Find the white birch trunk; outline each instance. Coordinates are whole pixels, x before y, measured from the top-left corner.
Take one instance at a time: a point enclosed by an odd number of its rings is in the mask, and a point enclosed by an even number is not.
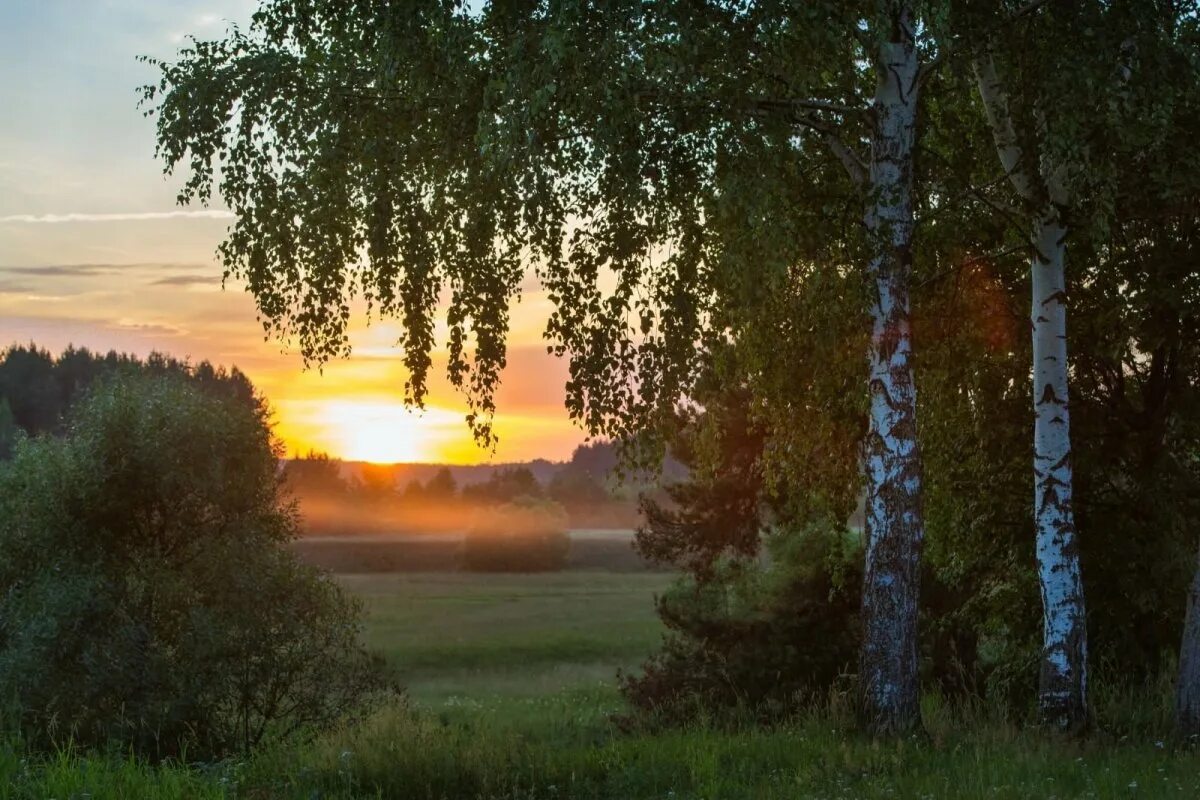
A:
[[[1032,264],[1033,381],[1035,420],[1034,442],[1035,514],[1037,560],[1043,605],[1043,647],[1039,683],[1039,712],[1044,723],[1066,731],[1083,726],[1087,719],[1087,676],[1086,613],[1072,503],[1073,489],[1069,411],[1064,259],[1066,230],[1054,205],[1048,205],[1039,216],[1035,237],[1035,252]]]
[[[1180,651],[1175,703],[1175,722],[1178,733],[1185,737],[1200,737],[1200,557],[1197,558],[1197,566],[1188,594],[1186,613]]]
[[[872,111],[874,124],[865,223],[872,248],[869,273],[873,294],[870,310],[872,333],[869,351],[870,426],[865,446],[866,497],[865,508],[866,554],[862,602],[863,636],[860,663],[861,708],[867,725],[876,734],[902,733],[919,725],[919,698],[917,624],[923,525],[921,507],[922,473],[916,421],[916,397],[912,366],[909,285],[912,264],[911,243],[913,230],[912,159],[918,99],[918,62],[912,38],[912,22],[906,9],[898,12],[896,40],[881,47],[877,89]]]
[[[975,61],[976,77],[1000,161],[1017,194],[1029,208],[1035,209],[1033,231],[1034,254],[1031,265],[1032,306],[1031,310],[1034,399],[1034,513],[1037,563],[1043,607],[1043,644],[1039,678],[1039,713],[1044,723],[1067,731],[1083,726],[1087,720],[1087,671],[1086,618],[1078,548],[1073,514],[1065,290],[1065,239],[1067,230],[1060,212],[1066,200],[1052,165],[1043,165],[1050,174],[1039,173],[1025,156],[1019,144],[1004,87],[990,55]]]

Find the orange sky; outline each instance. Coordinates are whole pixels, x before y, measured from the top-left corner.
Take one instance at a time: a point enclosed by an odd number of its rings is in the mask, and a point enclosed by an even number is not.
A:
[[[300,356],[277,341],[264,342],[251,299],[239,285],[220,290],[221,269],[212,256],[229,220],[223,210],[179,209],[174,202],[180,179],[164,177],[154,155],[154,128],[137,107],[136,87],[156,77],[152,69],[134,58],[140,54],[170,58],[189,34],[214,38],[231,22],[245,25],[256,0],[174,0],[170,3],[123,0],[89,3],[48,0],[38,3],[0,3],[0,181],[0,347],[29,340],[55,351],[69,344],[145,354],[152,350],[243,368],[274,407],[278,433],[293,452],[314,448],[349,459],[470,463],[489,460],[565,459],[584,437],[570,424],[562,404],[566,366],[547,355],[541,333],[549,306],[541,293],[527,294],[514,310],[509,362],[498,397],[500,446],[494,456],[474,446],[464,421],[465,405],[441,377],[445,362],[444,348],[437,354],[427,411],[417,415],[405,411],[396,327],[386,322],[368,327],[360,315],[352,329],[353,358],[328,365],[322,373],[303,371]]]
[[[266,395],[274,411],[277,432],[292,453],[316,449],[351,460],[481,462],[494,457],[474,444],[464,423],[465,404],[444,379],[444,348],[436,354],[429,401],[423,413],[403,408],[404,371],[395,343],[399,329],[390,321],[367,322],[361,314],[350,331],[355,354],[349,359],[331,362],[322,370],[304,370],[299,355],[277,340],[265,341],[250,298],[237,284],[220,289],[220,266],[209,261],[136,260],[164,219],[61,222],[0,222],[0,246],[18,243],[30,252],[30,257],[0,265],[0,344],[32,341],[56,351],[70,344],[105,350],[111,348],[144,354],[153,350],[242,368]],[[566,459],[583,435],[568,422],[563,405],[564,363],[547,355],[540,335],[549,303],[541,293],[526,293],[514,309],[509,361],[498,396],[500,410],[495,427],[501,438],[495,460]],[[217,241],[225,222],[205,219],[173,220],[177,226],[193,228],[194,239]],[[39,252],[59,253],[66,250],[70,258],[36,258]]]

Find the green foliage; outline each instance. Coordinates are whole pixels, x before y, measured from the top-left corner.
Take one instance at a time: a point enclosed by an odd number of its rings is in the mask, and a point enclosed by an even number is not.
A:
[[[0,396],[0,460],[7,459],[11,454],[20,434],[20,429],[16,424],[11,408],[7,399]]]
[[[565,511],[557,503],[525,497],[483,512],[477,522],[466,534],[463,544],[463,560],[466,568],[473,571],[524,572],[536,572],[563,569],[570,547],[570,539],[567,533],[568,520]]]
[[[705,396],[706,405],[704,413],[678,419],[678,431],[672,443],[675,456],[694,469],[688,479],[667,485],[665,503],[651,496],[643,496],[642,508],[646,524],[638,529],[633,546],[647,559],[658,564],[679,567],[702,582],[710,577],[719,560],[727,556],[747,558],[758,552],[763,515],[762,436],[748,421],[750,392],[733,388],[726,393],[712,392]]]
[[[801,125],[788,97],[818,97],[830,104],[848,142],[864,140],[876,42],[884,32],[876,4],[820,2],[798,7],[772,0],[747,11],[738,3],[713,3],[700,13],[689,4],[620,2],[575,8],[543,3],[466,5],[440,0],[385,6],[268,0],[260,4],[249,30],[233,29],[220,41],[192,41],[173,62],[153,61],[159,81],[142,89],[147,112],[158,117],[158,151],[168,170],[187,168],[179,200],[206,202],[218,191],[237,218],[219,252],[229,274],[246,280],[269,332],[296,337],[306,357],[318,361],[347,352],[348,298],[360,291],[378,313],[399,318],[411,400],[424,398],[439,295],[448,288],[448,379],[467,392],[477,433],[488,438],[511,302],[532,263],[556,307],[547,330],[553,352],[572,357],[567,405],[587,429],[623,440],[636,432],[652,433],[693,385],[701,366],[697,345],[753,320],[752,301],[797,260],[844,258],[860,243],[861,198],[826,145],[826,125]]]
[[[622,691],[635,713],[631,722],[676,725],[733,714],[760,720],[789,716],[835,689],[848,690],[848,682],[838,688],[838,678],[851,672],[858,648],[858,590],[861,583],[861,550],[855,538],[843,531],[814,528],[800,531],[776,531],[767,542],[767,566],[744,560],[722,559],[702,578],[682,577],[657,603],[659,614],[669,631],[661,651],[644,664],[640,674],[623,676]]]
[[[12,460],[0,469],[0,696],[16,703],[19,725],[36,745],[68,740],[87,745],[123,744],[152,757],[182,754],[202,758],[251,748],[265,738],[329,724],[383,684],[374,662],[357,644],[359,607],[325,576],[299,563],[286,547],[297,530],[294,515],[277,497],[278,453],[260,410],[210,397],[177,377],[138,377],[103,382],[72,410],[64,437],[22,440]]]
[[[1196,420],[1194,329],[1200,319],[1200,299],[1194,270],[1200,165],[1191,144],[1200,121],[1195,4],[1059,4],[1015,24],[1013,34],[993,42],[1023,118],[1023,145],[1029,154],[1051,153],[1068,164],[1067,263],[1074,499],[1089,617],[1089,651],[1111,680],[1138,681],[1168,666],[1178,638],[1195,542]],[[1028,458],[1029,352],[1027,337],[1028,226],[1025,215],[1008,210],[1009,197],[987,186],[999,171],[956,142],[989,140],[979,127],[982,115],[950,94],[931,105],[938,122],[927,144],[946,161],[950,192],[976,198],[939,212],[916,260],[938,264],[921,287],[914,313],[923,350],[919,364],[922,440],[927,480],[928,559],[955,597],[957,623],[977,631],[981,662],[991,665],[988,685],[1010,699],[1029,687],[1041,622],[1030,542]],[[973,76],[966,62],[942,74],[959,97],[971,97]],[[1038,106],[1046,110],[1045,126],[1033,119]],[[969,250],[961,232],[972,231]]]
[[[1170,681],[1136,692],[1114,690],[1097,674],[1097,717],[1106,734],[1080,743],[1016,729],[998,710],[927,695],[923,703],[925,737],[895,741],[870,740],[852,733],[844,706],[819,703],[774,726],[692,724],[668,730],[619,731],[610,718],[620,705],[607,670],[587,669],[599,659],[632,661],[654,644],[647,600],[666,576],[571,572],[535,576],[499,575],[356,576],[342,580],[372,608],[367,634],[373,644],[393,650],[397,665],[420,665],[413,705],[381,704],[363,721],[338,727],[309,741],[262,748],[249,758],[190,768],[176,762],[154,766],[129,755],[67,748],[50,753],[30,749],[19,740],[0,740],[0,798],[18,800],[91,796],[95,800],[270,797],[290,799],[400,797],[607,800],[700,800],[787,799],[815,797],[936,798],[1116,797],[1194,797],[1199,791],[1196,752],[1163,739]]]

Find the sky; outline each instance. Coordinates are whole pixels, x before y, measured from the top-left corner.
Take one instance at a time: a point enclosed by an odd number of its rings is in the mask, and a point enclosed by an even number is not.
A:
[[[230,21],[246,25],[256,3],[251,0],[39,0],[0,3],[0,347],[32,341],[55,352],[71,345],[144,354],[154,351],[241,368],[266,396],[274,412],[275,430],[292,454],[314,449],[352,460],[477,462],[567,458],[584,435],[569,422],[563,404],[566,365],[546,354],[541,334],[550,305],[543,293],[527,290],[514,308],[509,360],[497,398],[499,443],[494,453],[476,448],[464,423],[465,403],[442,378],[433,380],[425,412],[410,413],[403,404],[404,377],[394,323],[356,318],[351,331],[352,357],[307,372],[297,350],[278,340],[265,341],[252,299],[238,284],[221,285],[222,270],[214,255],[230,217],[218,200],[208,209],[176,206],[179,179],[166,177],[154,155],[154,125],[137,107],[137,87],[154,79],[154,69],[135,60],[141,54],[170,59],[188,33],[204,39],[220,35]],[[445,365],[444,345],[434,365]]]

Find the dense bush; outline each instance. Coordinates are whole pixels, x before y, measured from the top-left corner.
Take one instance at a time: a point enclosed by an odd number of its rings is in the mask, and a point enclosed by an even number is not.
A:
[[[463,544],[463,560],[466,568],[473,571],[496,572],[532,572],[558,570],[565,566],[570,544],[567,528],[568,523],[565,511],[557,503],[529,498],[519,498],[510,503],[484,511],[474,526],[468,531]]]
[[[69,414],[64,435],[19,441],[11,461],[0,468],[0,697],[14,702],[26,737],[43,742],[69,736],[82,745],[123,743],[152,758],[179,753],[203,758],[252,747],[263,739],[326,724],[357,706],[367,693],[385,686],[377,662],[358,645],[360,607],[323,574],[298,562],[285,545],[297,529],[293,512],[278,501],[277,453],[261,406],[216,399],[177,378],[140,378],[104,382]]]
[[[621,688],[640,722],[679,724],[731,713],[738,718],[772,719],[785,715],[834,688],[840,676],[853,672],[857,650],[861,549],[857,537],[844,531],[813,527],[803,530],[778,531],[766,538],[767,563],[741,558],[720,559],[702,579],[690,575],[680,578],[657,603],[660,617],[669,630],[662,649],[647,661],[638,675],[622,675]]]

